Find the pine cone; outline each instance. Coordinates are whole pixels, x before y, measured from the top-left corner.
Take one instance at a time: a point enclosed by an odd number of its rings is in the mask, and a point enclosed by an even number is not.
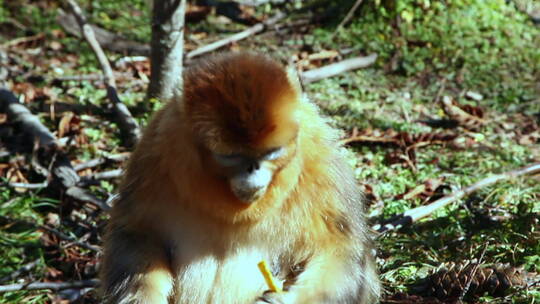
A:
[[[423,294],[427,296],[433,296],[443,300],[459,298],[462,294],[466,297],[472,298],[481,296],[486,293],[492,296],[503,296],[511,287],[525,287],[527,283],[535,274],[525,272],[523,269],[510,266],[509,264],[499,264],[491,266],[479,266],[475,260],[458,263],[449,263],[445,264],[435,273],[427,277],[420,283],[412,287],[413,293]]]

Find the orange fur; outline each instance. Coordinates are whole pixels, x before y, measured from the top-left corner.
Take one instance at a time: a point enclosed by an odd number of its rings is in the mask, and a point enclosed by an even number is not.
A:
[[[130,161],[118,201],[114,207],[105,250],[103,277],[106,295],[115,303],[127,295],[134,295],[143,304],[144,293],[155,295],[158,288],[166,291],[169,303],[254,303],[264,290],[265,284],[257,269],[257,262],[264,259],[273,262],[280,278],[292,277],[289,291],[279,295],[284,303],[367,303],[375,300],[378,286],[369,256],[367,231],[362,214],[361,195],[337,145],[337,134],[319,114],[316,106],[303,98],[298,81],[279,64],[265,57],[248,53],[232,53],[213,57],[187,70],[184,79],[183,97],[172,101],[156,114]],[[266,163],[273,176],[267,191],[254,204],[244,204],[235,197],[212,154],[242,153],[256,157],[275,147],[285,147],[285,155]],[[290,272],[297,264],[306,268],[297,275]],[[119,259],[131,261],[127,267]],[[168,267],[153,267],[163,263]]]

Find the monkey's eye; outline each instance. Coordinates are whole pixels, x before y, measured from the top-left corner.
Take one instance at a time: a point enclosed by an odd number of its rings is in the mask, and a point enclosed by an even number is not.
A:
[[[213,154],[214,159],[221,165],[227,167],[231,167],[238,166],[246,162],[247,157],[243,155],[239,154]]]
[[[280,147],[269,150],[266,154],[265,153],[262,157],[263,160],[270,161],[275,160],[279,158],[285,154],[285,148],[281,147]]]

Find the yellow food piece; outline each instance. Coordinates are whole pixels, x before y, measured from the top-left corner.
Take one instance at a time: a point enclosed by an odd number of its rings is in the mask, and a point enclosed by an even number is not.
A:
[[[258,267],[262,274],[270,290],[274,292],[280,292],[282,291],[280,287],[279,288],[265,260],[264,260],[258,263]]]

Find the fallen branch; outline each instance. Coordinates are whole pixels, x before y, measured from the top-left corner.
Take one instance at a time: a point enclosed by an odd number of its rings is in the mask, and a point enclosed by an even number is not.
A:
[[[40,122],[39,118],[33,115],[24,105],[20,104],[17,98],[8,90],[0,88],[0,112],[6,113],[10,122],[24,126],[24,130],[31,136],[33,140],[37,140],[39,146],[52,146],[56,145],[54,135]]]
[[[115,77],[114,76],[109,62],[104,52],[96,38],[93,28],[88,24],[81,9],[75,0],[68,0],[70,7],[75,15],[77,21],[85,38],[90,45],[100,63],[104,78],[104,83],[107,89],[107,96],[112,103],[115,119],[122,134],[122,136],[126,141],[127,146],[134,146],[141,136],[141,132],[137,122],[133,117],[127,107],[121,101],[117,93]]]
[[[377,54],[372,54],[365,57],[357,57],[345,60],[316,69],[308,71],[302,73],[301,76],[303,83],[309,83],[317,81],[322,79],[331,77],[348,71],[366,67],[371,65],[375,62],[377,58]]]
[[[402,227],[416,222],[421,219],[430,215],[436,210],[444,207],[455,201],[484,187],[495,183],[504,180],[518,177],[523,175],[540,173],[540,163],[535,163],[528,166],[488,177],[477,182],[465,188],[459,190],[430,204],[411,209],[391,219],[389,223],[384,225],[379,224],[372,226],[372,229],[382,234],[392,230],[396,230]]]
[[[231,43],[239,41],[256,34],[275,24],[286,16],[284,13],[278,12],[276,15],[241,32],[234,34],[224,39],[216,41],[210,44],[203,46],[192,51],[187,53],[186,58],[189,59],[208,53],[227,45]]]
[[[92,203],[105,210],[111,209],[110,207],[84,189],[78,188],[77,183],[81,180],[77,173],[73,168],[69,159],[65,153],[59,148],[55,137],[40,121],[37,117],[30,112],[26,107],[18,102],[18,100],[12,92],[0,87],[0,112],[7,114],[7,118],[9,122],[19,125],[22,131],[29,135],[27,137],[27,142],[31,145],[35,143],[41,150],[41,157],[39,157],[42,161],[47,160],[50,164],[42,167],[47,168],[51,168],[52,181],[48,185],[58,185],[64,190],[65,194],[74,199]]]
[[[35,282],[24,284],[20,284],[0,285],[0,293],[11,292],[15,291],[28,290],[39,290],[48,289],[56,291],[67,289],[79,289],[92,287],[96,287],[100,284],[98,279],[91,279],[87,280],[68,282]]]
[[[148,56],[150,53],[150,47],[148,44],[144,44],[134,41],[129,40],[122,36],[111,32],[95,25],[90,25],[95,33],[96,39],[103,48],[113,52],[124,54],[139,55]],[[56,20],[64,29],[68,33],[77,37],[82,38],[82,34],[76,18],[73,14],[67,13],[61,9],[58,9],[58,15]]]

